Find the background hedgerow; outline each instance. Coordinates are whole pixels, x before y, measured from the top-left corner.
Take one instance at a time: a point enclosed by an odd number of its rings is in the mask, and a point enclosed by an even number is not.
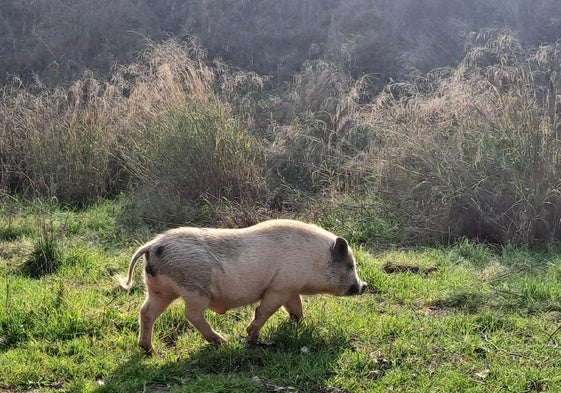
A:
[[[391,78],[396,79],[417,72],[425,73],[435,68],[456,65],[464,56],[464,35],[481,29],[506,27],[517,32],[522,45],[532,46],[554,44],[561,35],[561,10],[557,0],[473,0],[468,2],[460,0],[395,0],[390,2],[381,0],[264,0],[257,2],[237,2],[181,0],[124,0],[118,1],[100,0],[94,4],[84,0],[77,0],[70,5],[61,0],[30,1],[4,0],[0,14],[0,80],[7,80],[14,74],[28,84],[37,76],[51,86],[78,79],[86,68],[101,74],[107,74],[116,63],[129,64],[143,47],[142,40],[147,38],[160,42],[170,37],[184,38],[188,35],[198,37],[212,58],[219,56],[230,64],[242,69],[272,76],[279,81],[289,81],[306,61],[323,59],[336,64],[355,76],[370,74],[380,76],[379,88]]]
[[[559,183],[561,164],[559,153],[561,146],[559,131],[559,93],[561,86],[557,71],[559,67],[559,46],[543,47],[525,52],[509,31],[492,31],[473,37],[465,59],[454,69],[438,70],[408,83],[390,84],[372,107],[372,116],[385,125],[382,145],[372,146],[371,154],[387,163],[380,172],[385,198],[410,223],[409,228],[418,236],[440,237],[444,239],[468,236],[493,241],[527,243],[559,239],[560,210]]]
[[[559,240],[561,218],[559,172],[559,78],[558,9],[552,1],[475,2],[467,9],[462,3],[435,1],[421,5],[408,0],[386,3],[308,1],[303,3],[263,1],[256,8],[244,3],[223,7],[217,2],[140,4],[147,19],[135,19],[142,26],[153,28],[158,41],[160,28],[148,21],[163,20],[166,7],[175,8],[168,28],[188,27],[197,38],[174,38],[159,42],[144,39],[126,61],[107,70],[89,61],[94,71],[75,73],[73,79],[41,82],[40,74],[48,71],[32,62],[39,72],[33,82],[22,73],[3,87],[0,105],[0,188],[4,194],[43,195],[66,205],[83,206],[102,199],[124,195],[123,223],[147,222],[160,226],[187,223],[241,226],[269,217],[298,215],[357,228],[357,240],[390,242],[449,241],[465,236],[494,242],[532,244]],[[82,16],[84,30],[99,28],[88,20],[108,22],[120,15],[115,5]],[[90,50],[101,57],[114,53],[109,40]],[[238,29],[251,20],[270,35],[252,35],[252,30]],[[67,41],[53,32],[49,47],[53,53]],[[38,23],[46,15],[37,8],[30,23]],[[35,30],[38,38],[50,30],[43,24]],[[197,20],[187,14],[196,9]]]

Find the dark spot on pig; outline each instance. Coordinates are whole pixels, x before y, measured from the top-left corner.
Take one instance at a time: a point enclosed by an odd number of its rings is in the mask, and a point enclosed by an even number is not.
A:
[[[159,258],[161,258],[164,252],[164,247],[162,245],[158,245],[155,249],[155,255]]]
[[[152,276],[156,276],[157,275],[157,271],[152,261],[151,261],[149,252],[147,251],[145,254],[145,260],[146,258],[145,267],[145,272],[150,275]]]
[[[157,272],[153,265],[149,263],[147,263],[145,267],[145,269],[146,273],[152,276],[156,276],[157,274]]]

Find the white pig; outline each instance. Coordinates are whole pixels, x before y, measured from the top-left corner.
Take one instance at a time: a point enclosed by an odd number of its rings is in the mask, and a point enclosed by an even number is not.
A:
[[[185,303],[185,317],[210,343],[220,344],[226,340],[205,321],[204,310],[209,309],[221,314],[233,308],[251,304],[260,300],[254,318],[247,328],[249,342],[257,341],[260,330],[269,317],[282,305],[293,320],[300,320],[303,315],[301,295],[324,293],[341,296],[362,294],[368,286],[357,276],[355,259],[347,241],[317,226],[293,220],[270,220],[247,228],[239,229],[222,229],[185,227],[173,229],[157,236],[137,250],[131,260],[126,281],[121,280],[121,286],[128,290],[132,285],[133,270],[139,256],[145,255],[145,267],[144,278],[148,294],[140,312],[140,325],[139,346],[148,352],[152,351],[152,331],[155,320],[175,299],[182,297]]]

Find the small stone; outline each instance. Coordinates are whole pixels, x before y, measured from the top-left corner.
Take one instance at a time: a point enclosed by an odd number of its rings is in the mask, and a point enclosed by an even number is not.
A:
[[[378,379],[384,376],[385,374],[386,373],[382,370],[378,369],[377,370],[373,370],[368,373],[366,377],[367,379],[371,379],[373,380]]]
[[[475,374],[476,376],[483,379],[487,377],[491,372],[491,370],[487,368],[479,372],[476,372]]]

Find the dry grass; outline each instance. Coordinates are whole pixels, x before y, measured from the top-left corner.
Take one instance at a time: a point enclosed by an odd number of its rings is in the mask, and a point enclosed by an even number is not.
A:
[[[78,81],[68,88],[48,89],[40,84],[31,89],[13,85],[5,89],[0,107],[0,189],[8,193],[20,192],[53,198],[64,204],[81,205],[128,190],[143,190],[160,202],[172,194],[172,200],[166,205],[192,203],[200,204],[227,198],[241,203],[258,190],[261,183],[258,164],[259,146],[248,138],[240,122],[233,117],[230,107],[216,96],[213,90],[219,70],[210,67],[202,49],[197,43],[170,41],[160,46],[150,42],[138,61],[114,71],[110,80],[102,81],[91,76]],[[220,79],[226,84],[228,69],[221,69]]]
[[[114,102],[117,97],[111,97],[102,84],[94,79],[85,79],[75,83],[69,90],[63,89],[47,90],[37,85],[37,93],[14,86],[5,89],[0,107],[2,119],[0,123],[0,156],[2,156],[0,182],[4,189],[34,193],[50,197],[56,197],[62,202],[87,201],[103,194],[111,179],[110,159],[117,135],[109,130],[110,125],[116,117]]]
[[[455,69],[437,71],[404,86],[391,84],[372,107],[372,116],[387,130],[381,147],[373,147],[371,154],[386,163],[381,172],[387,194],[393,198],[395,208],[402,212],[417,232],[431,231],[435,236],[454,237],[466,235],[494,241],[510,241],[528,243],[559,237],[559,178],[561,141],[558,128],[558,98],[561,85],[554,70],[558,65],[559,47],[550,47],[528,52],[522,51],[515,38],[508,31],[495,31],[488,37],[475,37],[475,42],[462,63]]]
[[[74,83],[70,88],[51,90],[37,85],[34,90],[17,87],[6,88],[0,108],[0,187],[6,193],[40,194],[68,204],[82,204],[125,191],[128,201],[126,213],[133,222],[138,219],[158,224],[194,222],[238,226],[277,214],[273,211],[305,212],[331,223],[334,214],[345,219],[344,227],[360,226],[355,232],[362,243],[371,241],[364,237],[380,233],[380,228],[400,228],[399,242],[409,237],[417,241],[448,241],[464,236],[490,241],[532,244],[561,238],[559,95],[559,44],[525,50],[509,30],[486,30],[468,37],[466,57],[454,68],[437,69],[404,81],[389,83],[380,94],[373,93],[374,77],[353,78],[339,66],[323,61],[310,62],[282,89],[272,89],[267,79],[208,60],[203,49],[196,42],[150,44],[137,62],[115,69],[108,82],[89,77]],[[380,215],[389,222],[379,222]]]

